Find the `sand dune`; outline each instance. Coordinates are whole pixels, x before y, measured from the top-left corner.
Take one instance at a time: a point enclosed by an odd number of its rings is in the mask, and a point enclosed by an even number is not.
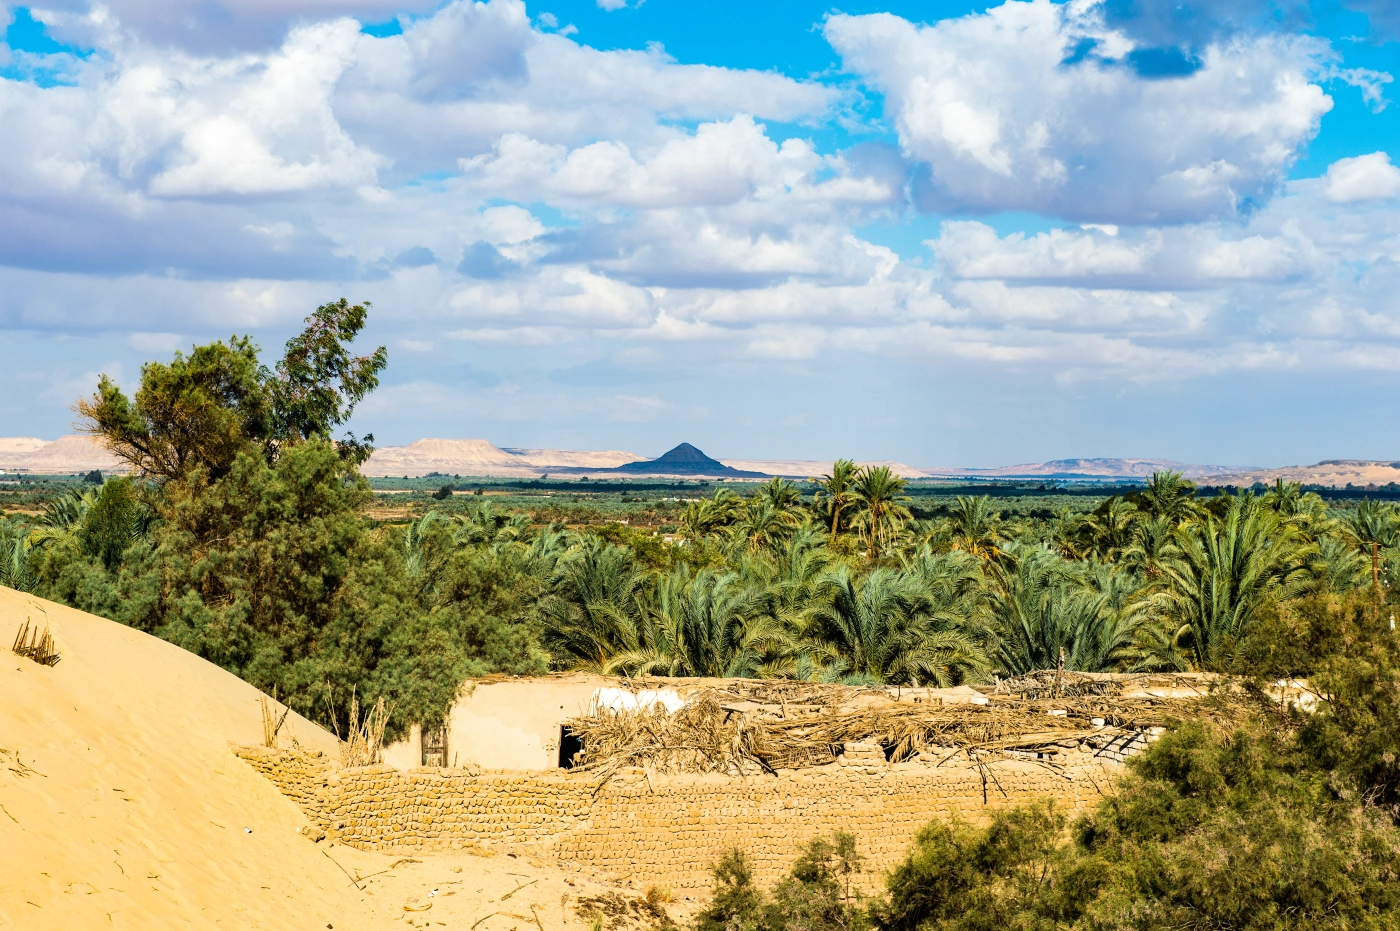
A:
[[[382,929],[397,921],[466,927],[494,910],[491,904],[519,884],[535,880],[508,904],[538,911],[542,931],[586,927],[561,901],[563,896],[603,887],[543,862],[459,853],[390,855],[319,843],[297,832],[307,821],[294,804],[229,750],[229,743],[260,743],[261,719],[257,691],[234,676],[172,645],[126,627],[0,587],[0,800],[0,929],[92,929]],[[50,624],[63,660],[50,669],[7,651],[24,618]],[[300,745],[336,753],[335,737],[299,717],[288,726]],[[510,931],[523,923],[499,916],[482,923],[477,931]],[[405,912],[408,901],[428,902],[433,888],[441,890],[428,914]],[[376,877],[354,885],[346,873]]]

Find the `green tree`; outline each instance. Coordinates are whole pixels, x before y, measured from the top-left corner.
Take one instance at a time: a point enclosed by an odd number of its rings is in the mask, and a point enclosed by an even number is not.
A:
[[[247,338],[232,337],[228,343],[218,342],[194,348],[188,357],[178,352],[170,363],[149,362],[142,367],[140,387],[132,401],[104,374],[94,397],[78,401],[75,409],[82,419],[81,429],[95,436],[139,475],[170,479],[185,478],[193,468],[203,468],[213,480],[227,474],[237,456],[249,442],[269,437],[273,415],[265,371],[259,363],[257,347]]]
[[[936,611],[927,591],[915,578],[893,568],[881,567],[858,577],[848,566],[840,566],[816,585],[817,602],[808,610],[802,632],[803,644],[831,676],[836,674],[847,680],[877,683],[952,685],[985,669],[986,659],[963,618]]]
[[[1200,511],[1196,498],[1196,486],[1176,471],[1156,471],[1151,476],[1142,491],[1138,493],[1136,502],[1139,509],[1151,518],[1164,518],[1174,524],[1178,524],[1195,516]]]
[[[1044,547],[1014,549],[1008,552],[1009,564],[999,569],[991,605],[997,632],[996,665],[1007,674],[1016,675],[1060,667],[1078,671],[1101,672],[1156,666],[1160,648],[1154,649],[1152,603],[1132,601],[1091,585],[1075,566]]]
[[[29,529],[25,524],[11,518],[0,518],[0,585],[24,592],[32,591],[36,582],[30,563],[31,538]]]
[[[707,568],[694,572],[682,564],[658,579],[645,597],[646,606],[638,624],[637,647],[617,654],[604,666],[607,672],[621,671],[631,675],[661,674],[670,676],[755,677],[774,654],[787,648],[785,633],[769,612],[766,590],[745,585],[737,573],[717,573]]]
[[[859,507],[857,522],[863,531],[870,558],[877,559],[883,551],[892,545],[904,523],[913,518],[905,504],[909,499],[903,494],[905,482],[886,466],[864,468],[857,474],[852,490]]]
[[[370,303],[352,305],[344,299],[319,307],[306,320],[305,330],[287,342],[284,354],[269,385],[273,416],[272,437],[280,442],[303,441],[317,437],[331,439],[334,431],[348,422],[357,404],[378,385],[378,375],[387,366],[387,350],[382,345],[367,356],[353,356],[348,348],[366,324]],[[372,435],[359,440],[349,433],[336,444],[341,454],[360,465],[372,452]]]
[[[1209,513],[1182,526],[1177,533],[1178,556],[1161,568],[1171,614],[1179,625],[1179,633],[1188,638],[1196,668],[1213,668],[1229,662],[1241,639],[1269,604],[1301,595],[1309,589],[1309,575],[1304,564],[1309,552],[1297,531],[1247,493],[1228,498],[1222,517]]]
[[[551,593],[543,604],[546,644],[556,664],[564,668],[604,672],[616,656],[644,651],[642,609],[639,599],[644,579],[637,569],[633,555],[627,548],[607,543],[595,537],[585,539],[573,550],[559,560],[549,584]]]
[[[960,496],[956,497],[951,513],[953,546],[985,560],[997,557],[1006,538],[1003,529],[1000,513],[994,509],[988,496]]]
[[[842,516],[853,511],[858,503],[855,487],[861,470],[851,459],[838,459],[833,463],[832,471],[815,481],[819,489],[816,496],[815,504],[817,511],[830,531],[830,537],[834,540],[843,527]]]
[[[1347,533],[1359,548],[1370,557],[1374,608],[1378,612],[1382,597],[1380,571],[1383,551],[1393,548],[1400,539],[1400,519],[1394,506],[1366,499],[1344,517],[1344,525]]]
[[[216,481],[230,471],[238,454],[253,445],[271,462],[284,447],[318,437],[329,440],[332,431],[347,422],[356,404],[377,385],[378,374],[387,363],[387,351],[381,346],[369,356],[352,357],[347,346],[365,325],[367,307],[342,301],[320,307],[308,317],[306,330],[291,339],[274,373],[260,364],[258,348],[245,336],[194,348],[188,357],[178,352],[170,363],[151,362],[142,367],[141,386],[131,400],[105,375],[101,377],[96,394],[77,403],[83,430],[93,435],[142,476],[182,480],[198,467]],[[370,455],[369,438],[346,437],[338,446],[342,455],[357,465]]]

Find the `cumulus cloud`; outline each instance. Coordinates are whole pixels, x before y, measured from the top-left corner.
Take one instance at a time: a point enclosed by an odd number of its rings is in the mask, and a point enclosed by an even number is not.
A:
[[[1376,152],[1367,155],[1341,159],[1329,166],[1326,175],[1325,193],[1328,198],[1335,203],[1346,203],[1393,198],[1400,193],[1400,169],[1393,165],[1386,152]]]
[[[600,50],[534,26],[520,0],[452,1],[383,38],[364,34],[342,7],[241,8],[239,53],[194,46],[147,23],[137,5],[52,11],[53,28],[95,43],[94,55],[63,59],[69,84],[0,79],[6,157],[0,167],[0,339],[54,340],[76,332],[116,335],[70,364],[74,379],[106,362],[109,344],[127,353],[126,370],[171,344],[249,329],[274,346],[309,308],[338,295],[375,301],[372,335],[412,364],[370,412],[412,409],[411,398],[452,397],[468,359],[517,370],[471,396],[508,416],[676,420],[694,415],[687,401],[656,386],[691,369],[704,384],[755,385],[778,369],[871,380],[952,373],[993,381],[1006,373],[1076,385],[1188,379],[1223,372],[1387,365],[1400,350],[1400,217],[1383,202],[1400,194],[1400,173],[1383,152],[1339,161],[1321,178],[1281,181],[1329,103],[1316,82],[1340,77],[1379,90],[1384,75],[1341,68],[1318,40],[1234,30],[1225,19],[1178,49],[1180,61],[1150,62],[1166,41],[1142,23],[1129,29],[1092,1],[1014,3],[924,27],[890,16],[830,17],[825,32],[864,85],[883,93],[897,141],[834,143],[850,125],[852,88],[775,74],[678,63],[659,51]],[[626,352],[648,352],[645,385],[622,395],[548,373],[585,368]],[[968,216],[1014,209],[1052,214],[1061,228],[1022,233]],[[900,224],[919,209],[950,211],[924,253]],[[572,398],[519,384],[575,384]]]
[[[1332,102],[1311,79],[1325,56],[1325,45],[1307,38],[1275,35],[1245,36],[1203,48],[1199,68],[1175,78],[1146,78],[1126,63],[1137,46],[1126,35],[1105,26],[1095,4],[1010,1],[985,13],[920,26],[888,14],[829,17],[824,31],[849,69],[884,94],[905,153],[929,171],[920,198],[925,209],[1027,210],[1091,222],[1130,223],[1180,222],[1235,214],[1266,199],[1280,183],[1300,145],[1312,137]]]

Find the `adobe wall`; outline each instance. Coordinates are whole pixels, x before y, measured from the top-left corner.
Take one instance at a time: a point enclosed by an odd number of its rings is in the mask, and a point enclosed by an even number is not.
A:
[[[384,766],[342,770],[319,753],[239,747],[234,751],[297,802],[311,819],[349,845],[371,849],[442,849],[478,845],[528,848],[601,877],[688,889],[710,887],[710,866],[729,849],[741,847],[751,856],[760,883],[776,882],[810,838],[842,829],[855,834],[872,882],[903,856],[919,828],[930,820],[958,817],[978,824],[996,809],[1050,797],[1068,814],[1093,807],[1107,783],[1119,771],[1123,748],[1098,753],[1076,750],[1060,754],[1053,768],[1033,760],[1002,760],[980,768],[967,762],[836,765],[751,777],[695,775],[649,776],[635,769],[602,781],[592,774],[561,771],[474,774],[464,769],[425,769],[403,772]]]

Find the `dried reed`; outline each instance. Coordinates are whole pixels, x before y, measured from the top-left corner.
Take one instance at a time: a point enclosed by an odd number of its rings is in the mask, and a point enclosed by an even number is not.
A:
[[[275,712],[266,695],[260,695],[260,702],[262,714],[263,736],[263,746],[269,748],[276,749],[278,744],[278,735],[290,712],[290,708],[284,705],[280,716]],[[272,702],[276,703],[276,692],[275,687]]]
[[[357,696],[353,690],[349,712],[349,726],[347,738],[340,746],[342,765],[347,768],[371,765],[380,762],[384,733],[387,724],[388,714],[382,697],[378,699],[374,707],[361,719],[361,711]]]
[[[19,630],[12,646],[12,652],[42,665],[52,667],[60,661],[61,657],[56,648],[50,631],[46,626],[41,635],[36,625],[31,632],[30,621],[28,617]]]
[[[832,763],[847,743],[879,743],[889,760],[898,762],[926,752],[946,759],[961,754],[974,761],[1008,756],[1050,761],[1064,748],[1125,745],[1140,733],[1184,717],[1233,715],[1229,704],[1239,696],[1209,695],[1203,689],[1190,697],[1156,697],[1143,693],[1138,680],[1090,677],[1053,671],[1000,687],[982,705],[901,701],[888,690],[754,681],[700,691],[682,708],[671,714],[659,705],[627,711],[595,706],[588,715],[569,721],[568,728],[584,742],[580,768],[608,771],[631,765],[661,772],[715,772],[739,775]]]

